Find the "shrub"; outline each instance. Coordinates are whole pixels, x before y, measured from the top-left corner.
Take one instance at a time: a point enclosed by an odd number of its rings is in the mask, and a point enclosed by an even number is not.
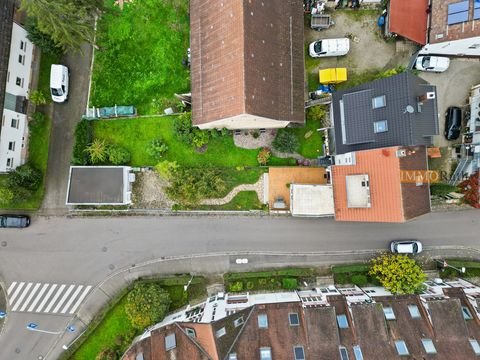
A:
[[[291,132],[287,129],[280,129],[277,134],[272,144],[273,148],[281,152],[289,153],[293,153],[297,151],[299,147],[299,142],[295,134]]]
[[[323,106],[313,106],[306,109],[306,120],[316,120],[320,121],[323,120],[326,114],[325,107]]]
[[[12,172],[8,173],[8,184],[10,188],[16,188],[20,187],[29,190],[33,191],[38,189],[42,182],[42,172],[27,163],[18,167]]]
[[[192,141],[193,145],[197,148],[200,148],[207,144],[210,138],[209,132],[196,129],[195,129],[193,133]]]
[[[155,166],[155,169],[158,175],[167,180],[170,179],[175,172],[178,168],[178,164],[175,161],[171,162],[165,160],[159,163]]]
[[[163,319],[170,306],[170,302],[169,294],[157,284],[153,283],[136,283],[132,291],[127,296],[127,302],[125,305],[125,311],[133,327],[139,329],[143,329],[156,323]]]
[[[84,151],[88,154],[88,158],[90,163],[95,164],[102,163],[106,161],[108,157],[108,151],[107,153],[108,148],[104,141],[104,140],[99,139],[95,139],[92,143],[87,146]]]
[[[0,188],[0,205],[3,206],[10,204],[14,198],[14,194],[13,191],[7,188]]]
[[[127,164],[129,163],[131,159],[131,155],[129,151],[125,148],[117,145],[108,145],[107,148],[107,152],[108,162],[114,165],[122,165]]]
[[[99,352],[95,358],[95,360],[118,360],[119,357],[116,350],[111,348],[104,348],[100,353]]]
[[[168,147],[164,141],[163,139],[159,138],[160,139],[156,139],[152,140],[147,149],[147,153],[152,157],[156,159],[158,159],[162,157],[168,151]]]
[[[358,286],[364,286],[367,284],[368,280],[367,276],[362,274],[352,275],[351,280],[352,284],[354,284]]]
[[[249,290],[250,290],[254,289],[255,285],[253,281],[247,281],[246,285],[246,289]]]
[[[289,290],[295,289],[299,286],[298,285],[297,279],[293,278],[285,278],[283,279],[282,280],[282,288],[287,289],[291,289]]]
[[[220,131],[220,132],[222,136],[226,136],[229,135],[229,130],[226,128],[222,128]]]
[[[263,147],[259,152],[257,156],[257,160],[260,165],[266,165],[271,157],[271,151],[267,147]]]
[[[186,113],[183,113],[177,117],[177,119],[174,124],[174,130],[178,138],[185,143],[190,144],[192,143],[193,134],[194,128],[192,127],[191,114],[190,112]]]
[[[89,161],[88,153],[84,151],[92,141],[93,137],[93,129],[91,121],[85,120],[81,120],[77,125],[75,131],[75,142],[73,150],[72,161],[73,165],[87,165]]]
[[[30,93],[29,97],[29,101],[33,103],[35,105],[43,105],[48,103],[50,99],[45,94],[43,91],[39,90],[34,90]]]
[[[252,137],[255,139],[259,138],[260,134],[259,131],[256,130],[252,132]]]
[[[237,281],[229,285],[229,291],[234,292],[239,292],[243,291],[243,282],[241,281]]]

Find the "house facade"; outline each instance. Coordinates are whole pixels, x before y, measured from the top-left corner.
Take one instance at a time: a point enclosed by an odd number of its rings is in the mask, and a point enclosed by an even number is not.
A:
[[[27,153],[28,130],[27,111],[27,102],[31,80],[33,53],[33,44],[28,40],[26,31],[15,18],[14,1],[3,1],[0,10],[1,26],[0,47],[1,52],[0,61],[0,104],[2,104],[2,118],[0,130],[0,172],[9,172],[26,161]]]
[[[160,323],[151,327],[135,340],[122,359],[128,360],[178,359],[201,360],[242,360],[246,359],[277,360],[383,359],[388,360],[404,357],[410,359],[475,360],[480,354],[480,333],[479,310],[480,288],[464,280],[446,281],[437,279],[425,283],[425,291],[419,295],[393,295],[381,287],[353,287],[343,288],[332,286],[301,291],[263,294],[230,294],[220,293],[211,296],[205,301],[168,316]]]
[[[230,1],[216,0],[209,1],[193,0],[190,3],[190,12],[195,15],[190,18],[191,75],[192,97],[192,124],[202,129],[220,128],[242,129],[284,128],[290,124],[304,124],[304,54],[303,31],[304,22],[302,0],[276,2],[274,6],[266,2],[235,0]]]

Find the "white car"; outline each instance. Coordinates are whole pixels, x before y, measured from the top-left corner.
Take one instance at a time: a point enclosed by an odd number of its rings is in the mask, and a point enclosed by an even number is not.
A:
[[[314,58],[323,57],[341,56],[347,54],[349,50],[350,44],[350,40],[347,38],[340,38],[338,39],[321,39],[311,43],[309,46],[309,55]]]
[[[416,60],[415,68],[420,71],[441,72],[445,72],[448,68],[450,63],[450,59],[446,57],[430,56],[418,56]]]
[[[392,241],[390,245],[390,249],[392,253],[405,254],[417,254],[421,253],[423,249],[422,245],[420,241],[412,240],[399,240],[401,241],[394,240],[396,241]]]
[[[53,102],[62,103],[68,100],[69,90],[69,70],[66,66],[58,64],[51,64],[50,81],[50,89]]]

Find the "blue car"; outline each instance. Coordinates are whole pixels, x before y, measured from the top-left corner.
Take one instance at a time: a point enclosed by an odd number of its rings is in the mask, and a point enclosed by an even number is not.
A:
[[[0,228],[24,228],[29,226],[30,224],[30,219],[28,216],[24,215],[0,215]]]

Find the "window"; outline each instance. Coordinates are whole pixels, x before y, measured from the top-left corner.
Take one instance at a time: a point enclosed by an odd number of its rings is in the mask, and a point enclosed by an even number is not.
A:
[[[297,313],[290,313],[289,316],[289,322],[290,326],[299,326],[299,318]]]
[[[268,319],[266,314],[261,314],[259,315],[258,316],[258,324],[259,328],[268,328]]]
[[[9,142],[8,146],[8,150],[14,151],[15,149],[15,142]]]
[[[480,355],[480,346],[477,340],[475,339],[469,339],[471,345],[473,350],[476,355]]]
[[[383,96],[374,97],[372,100],[372,105],[374,109],[381,108],[386,106],[386,99],[385,95],[381,95]]]
[[[409,354],[405,341],[401,340],[396,340],[395,343],[396,348],[399,355],[409,355]]]
[[[22,79],[20,77],[16,77],[16,85],[18,86],[22,86]]]
[[[396,318],[392,308],[390,307],[384,307],[383,310],[385,317],[388,320],[395,320]]]
[[[348,352],[346,348],[343,346],[339,346],[339,348],[340,356],[341,360],[349,360]]]
[[[355,360],[363,360],[363,355],[361,349],[359,345],[357,345],[353,346],[353,347],[355,358]]]
[[[241,317],[235,320],[234,321],[234,326],[237,327],[243,324],[244,322],[244,321],[243,317]]]
[[[431,339],[423,339],[421,340],[424,348],[427,354],[436,354],[437,352],[433,342]]]
[[[305,355],[303,346],[295,346],[293,350],[294,350],[294,359],[297,360],[305,360]]]
[[[19,124],[19,120],[17,119],[12,119],[11,122],[11,127],[13,128],[17,128],[18,130]]]
[[[185,330],[187,335],[190,337],[194,338],[195,336],[196,338],[196,333],[194,329],[192,328],[186,328]]]
[[[472,315],[469,310],[466,306],[462,306],[462,310],[463,316],[465,320],[469,320],[473,319]]]
[[[220,329],[216,331],[216,338],[219,338],[225,335],[226,333],[225,327],[224,327],[220,328]]]
[[[7,162],[6,167],[13,167],[13,158],[7,158]]]
[[[342,314],[341,315],[337,315],[337,321],[338,327],[344,329],[349,327],[348,322],[346,315]]]
[[[379,133],[386,132],[388,131],[388,127],[387,120],[382,120],[380,121],[375,121],[374,124],[374,133]]]
[[[26,51],[26,47],[27,43],[23,41],[20,41],[20,49],[24,51]]]
[[[263,347],[261,348],[260,349],[260,360],[272,360],[271,352],[271,348],[269,347]]]
[[[420,318],[421,316],[418,308],[417,305],[411,304],[412,305],[408,305],[408,309],[412,318]]]
[[[18,58],[18,62],[22,64],[24,64],[25,58],[25,56],[21,54],[20,54]]]
[[[229,356],[228,360],[237,360],[237,354],[235,353],[230,353]]]
[[[167,335],[165,338],[165,347],[166,351],[168,351],[176,347],[176,341],[175,334],[174,333]]]

